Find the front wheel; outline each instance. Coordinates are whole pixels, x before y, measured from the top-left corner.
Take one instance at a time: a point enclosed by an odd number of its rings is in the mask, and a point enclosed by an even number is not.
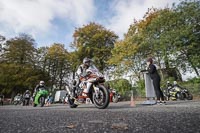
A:
[[[193,95],[192,94],[188,94],[187,100],[193,100]]]
[[[96,107],[100,109],[106,109],[104,108],[108,107],[110,101],[109,96],[109,91],[102,85],[97,86],[99,87],[99,92],[97,97],[95,91],[93,94],[93,101]]]
[[[43,96],[42,95],[39,99],[40,108],[41,107],[43,107],[45,103],[45,97]]]

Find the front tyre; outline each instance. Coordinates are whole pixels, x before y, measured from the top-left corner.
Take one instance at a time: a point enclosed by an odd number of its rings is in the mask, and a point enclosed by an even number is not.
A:
[[[41,107],[43,107],[45,103],[45,97],[41,96],[39,99],[40,108]]]
[[[110,101],[109,97],[110,95],[108,89],[107,89],[102,85],[97,86],[99,87],[99,92],[97,97],[95,91],[93,94],[93,102],[96,107],[100,109],[106,109],[104,108],[108,107]]]
[[[193,95],[192,94],[188,94],[187,100],[193,100]]]

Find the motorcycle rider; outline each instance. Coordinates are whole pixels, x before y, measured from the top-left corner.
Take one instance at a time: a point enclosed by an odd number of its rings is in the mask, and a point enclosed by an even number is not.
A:
[[[179,85],[178,85],[177,81],[174,81],[173,83],[173,87],[178,87],[182,89],[184,88],[182,87]]]
[[[29,105],[29,103],[31,96],[31,92],[28,90],[27,89],[23,95],[23,103],[24,101],[23,105],[25,105],[25,99],[26,101],[27,99],[27,103],[26,104]]]
[[[36,95],[40,88],[46,89],[45,82],[44,81],[40,81],[38,85],[35,87],[33,95],[33,102],[34,100],[34,99]]]
[[[82,96],[83,94],[83,96],[87,96],[87,94],[89,90],[90,86],[91,88],[92,83],[88,82],[87,83],[87,79],[88,73],[87,75],[87,70],[92,64],[92,60],[90,58],[86,57],[83,59],[83,64],[81,64],[78,68],[77,72],[76,72],[79,78],[80,82],[79,83],[81,83],[86,84],[86,88],[82,88],[83,90]],[[79,85],[81,84],[77,84]]]

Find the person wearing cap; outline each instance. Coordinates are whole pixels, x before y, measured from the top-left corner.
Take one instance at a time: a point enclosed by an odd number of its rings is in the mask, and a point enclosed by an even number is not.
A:
[[[152,58],[148,58],[147,61],[147,69],[150,75],[150,77],[153,81],[153,84],[157,99],[157,104],[159,104],[166,103],[164,99],[164,96],[162,90],[161,92],[160,83],[161,79],[159,74],[158,74],[156,66],[153,64],[153,60]]]

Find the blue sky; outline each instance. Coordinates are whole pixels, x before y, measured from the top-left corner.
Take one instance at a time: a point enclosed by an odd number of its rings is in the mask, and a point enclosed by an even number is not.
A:
[[[140,20],[148,9],[149,8],[154,7],[158,8],[171,7],[172,3],[178,4],[181,1],[177,0],[0,0],[0,34],[8,38],[14,37],[21,33],[26,33],[32,35],[36,42],[38,47],[45,46],[49,46],[55,43],[60,43],[64,44],[66,48],[70,50],[69,44],[74,40],[72,36],[76,27],[78,28],[91,22],[95,22],[102,25],[106,28],[113,31],[123,40],[123,34],[127,32],[130,24],[133,23],[133,19]]]

